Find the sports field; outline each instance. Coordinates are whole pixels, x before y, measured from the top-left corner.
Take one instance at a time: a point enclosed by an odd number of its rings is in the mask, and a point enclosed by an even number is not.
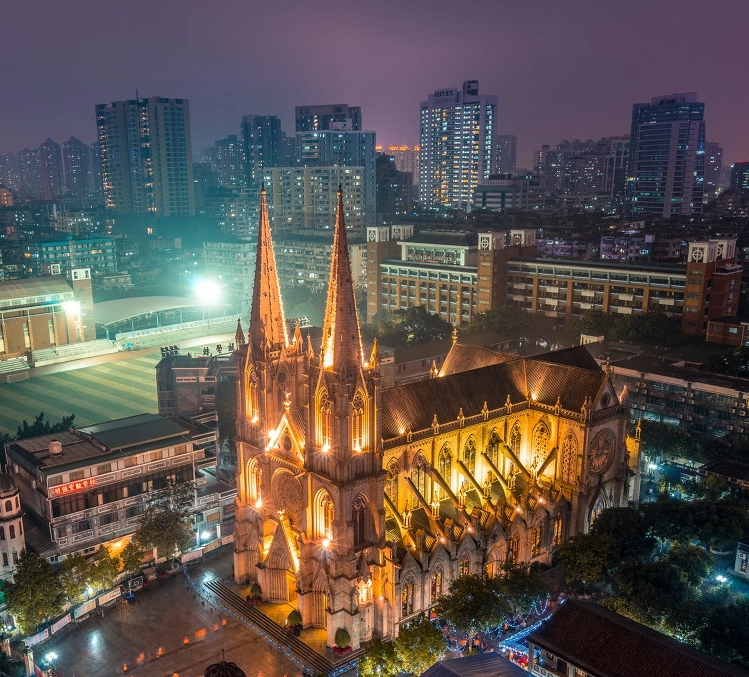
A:
[[[135,355],[131,358],[44,376],[33,376],[33,369],[29,380],[11,383],[0,383],[0,432],[15,435],[17,429],[24,419],[31,423],[42,410],[51,423],[56,423],[65,415],[75,414],[74,423],[76,427],[142,413],[155,413],[157,409],[155,366],[160,358],[159,354]]]

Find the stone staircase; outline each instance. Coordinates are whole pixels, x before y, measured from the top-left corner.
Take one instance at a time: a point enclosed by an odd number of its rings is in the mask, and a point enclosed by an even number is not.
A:
[[[282,647],[289,652],[306,668],[320,674],[332,676],[339,675],[348,670],[352,669],[364,653],[364,647],[340,657],[331,653],[331,658],[321,655],[283,627],[273,621],[255,607],[244,600],[220,581],[212,580],[204,583],[205,587],[228,609],[245,620],[249,626],[272,644]]]

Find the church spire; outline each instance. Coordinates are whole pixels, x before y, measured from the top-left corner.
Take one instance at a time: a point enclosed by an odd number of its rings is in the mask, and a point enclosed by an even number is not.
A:
[[[266,192],[263,185],[260,195],[260,211],[253,295],[248,333],[248,342],[254,354],[260,356],[267,351],[277,351],[289,346],[273,248],[266,202]]]
[[[337,214],[334,237],[327,301],[323,328],[322,365],[323,369],[339,372],[346,372],[361,368],[363,361],[362,344],[357,315],[354,289],[343,209],[343,191],[339,184]]]

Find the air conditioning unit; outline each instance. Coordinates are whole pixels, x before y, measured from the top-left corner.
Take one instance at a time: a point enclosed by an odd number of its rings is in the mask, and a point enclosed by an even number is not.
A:
[[[744,417],[746,416],[746,412],[745,410],[741,410],[739,413],[740,416]]]
[[[684,401],[685,403],[685,399],[684,397],[680,397],[679,399],[678,397],[678,401],[683,403]]]
[[[694,399],[689,399],[688,403],[692,405],[694,404]]]
[[[693,419],[693,417],[692,416],[688,416],[687,419],[688,421],[692,421]]]
[[[735,408],[731,408],[730,411],[731,414],[735,414],[736,413],[736,409]]]
[[[733,431],[734,427],[735,426],[730,425],[728,427],[727,425],[727,430],[732,431]]]
[[[683,414],[677,414],[677,418],[679,419],[683,419]]]
[[[739,427],[738,430],[739,433],[744,433],[744,429],[745,430],[743,427]]]

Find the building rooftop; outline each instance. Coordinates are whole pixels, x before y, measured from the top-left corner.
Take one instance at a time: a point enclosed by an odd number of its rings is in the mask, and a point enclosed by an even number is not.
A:
[[[58,275],[51,275],[32,278],[0,281],[0,301],[11,301],[15,300],[19,301],[28,297],[61,294],[71,294],[73,290],[69,283],[62,277]]]
[[[439,661],[423,673],[421,677],[527,677],[528,672],[497,653],[489,652],[476,655]]]
[[[551,618],[529,635],[528,640],[598,677],[679,677],[718,677],[747,676],[745,671],[720,661],[592,602],[568,601],[559,607]]]
[[[142,414],[130,417],[13,442],[6,445],[19,459],[25,461],[30,471],[40,470],[49,473],[86,466],[94,462],[103,462],[107,460],[164,447],[167,441],[177,444],[191,440],[190,429],[177,421],[154,414]],[[50,453],[50,445],[57,441],[61,447],[61,453]]]

